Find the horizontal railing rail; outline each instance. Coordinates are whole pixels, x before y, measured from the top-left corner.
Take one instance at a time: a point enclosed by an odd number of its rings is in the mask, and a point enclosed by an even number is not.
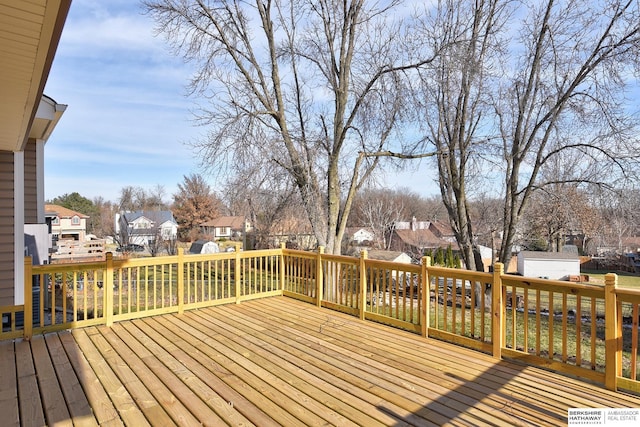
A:
[[[640,290],[618,288],[616,274],[607,274],[605,286],[579,284],[504,274],[502,264],[495,264],[492,274],[432,266],[426,256],[419,265],[369,259],[365,250],[359,258],[325,254],[322,248],[315,252],[283,249],[185,256],[182,250],[175,256],[115,260],[109,252],[101,262],[32,266],[30,258],[25,258],[25,300],[23,305],[0,307],[3,323],[0,339],[27,338],[36,333],[100,324],[109,325],[116,321],[228,303],[237,303],[254,298],[283,295],[371,320],[490,353],[497,358],[508,358],[601,382],[611,389],[622,388],[640,393],[639,342]]]

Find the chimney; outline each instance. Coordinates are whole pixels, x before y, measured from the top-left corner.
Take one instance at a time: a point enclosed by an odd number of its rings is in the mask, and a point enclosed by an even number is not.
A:
[[[416,229],[417,221],[415,216],[413,216],[411,223],[411,229],[412,231],[416,231]]]

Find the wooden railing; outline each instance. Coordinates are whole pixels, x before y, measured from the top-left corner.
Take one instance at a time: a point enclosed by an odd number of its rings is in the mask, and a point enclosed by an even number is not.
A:
[[[638,355],[638,321],[640,314],[640,290],[618,289],[616,274],[607,274],[605,287],[523,277],[504,274],[502,264],[495,264],[493,274],[430,266],[428,257],[419,266],[368,259],[365,251],[360,258],[324,254],[322,248],[317,253],[283,249],[197,255],[185,255],[181,250],[177,256],[116,260],[109,253],[103,262],[62,265],[31,266],[30,258],[25,258],[25,302],[23,306],[0,307],[4,322],[0,338],[8,339],[56,330],[100,324],[109,325],[117,321],[165,313],[180,313],[185,310],[276,295],[284,295],[374,321],[483,351],[497,358],[510,358],[603,383],[610,389],[622,388],[640,393],[640,377]]]
[[[180,313],[185,310],[233,302],[237,303],[254,298],[282,294],[282,281],[280,261],[281,251],[228,252],[212,255],[185,255],[181,249],[176,256],[146,258],[114,259],[112,253],[107,253],[104,261],[99,262],[32,266],[29,257],[25,261],[25,305],[12,309],[14,313],[24,311],[24,326],[22,332],[17,330],[15,320],[18,316],[10,316],[14,324],[10,331],[2,332],[2,339],[23,335],[30,338],[31,334],[101,324],[110,325],[114,322],[146,316],[176,312]]]
[[[504,274],[502,264],[495,264],[493,274],[430,266],[428,257],[419,266],[372,260],[363,252],[360,259],[323,254],[321,250],[314,254],[299,251],[283,250],[285,268],[284,294],[295,298],[408,330],[492,354],[497,358],[509,358],[603,383],[610,389],[622,388],[640,393],[640,374],[638,355],[638,321],[640,314],[640,290],[619,289],[616,274],[607,274],[605,286],[579,284]]]

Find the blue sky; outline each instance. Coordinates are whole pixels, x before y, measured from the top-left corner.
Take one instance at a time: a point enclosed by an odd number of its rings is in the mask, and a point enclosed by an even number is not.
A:
[[[138,2],[130,0],[74,0],[71,7],[45,90],[47,95],[68,107],[45,148],[45,197],[49,199],[67,193],[76,192],[91,199],[98,196],[115,201],[122,187],[130,185],[149,189],[162,184],[169,200],[185,175],[198,171],[193,152],[184,143],[203,133],[204,129],[193,126],[190,109],[194,101],[185,97],[185,86],[190,75],[189,66],[170,54],[162,38],[153,36],[153,23],[148,16],[143,15]]]
[[[88,198],[102,197],[115,202],[124,186],[141,187],[148,190],[160,185],[164,187],[166,201],[170,201],[185,175],[200,172],[195,154],[185,143],[204,136],[206,129],[194,125],[190,111],[196,100],[186,97],[185,87],[191,75],[192,67],[170,53],[163,38],[154,36],[152,18],[143,14],[138,0],[73,0],[63,33],[45,90],[46,95],[69,106],[45,147],[45,198],[49,199],[68,193],[77,192]],[[438,188],[434,181],[436,174],[428,172],[429,161],[409,165],[404,172],[391,169],[379,181],[392,188],[404,187],[426,196],[438,194]],[[215,191],[222,188],[208,176],[204,176]],[[632,110],[637,113],[637,102],[632,102]]]
[[[205,134],[205,128],[194,126],[190,110],[196,101],[186,97],[185,87],[191,74],[191,66],[171,54],[162,36],[154,37],[152,18],[143,14],[138,0],[73,0],[44,93],[60,103],[69,105],[45,149],[45,199],[76,192],[91,199],[101,196],[106,200],[117,201],[122,187],[133,186],[150,189],[159,185],[164,186],[168,202],[185,175],[200,172],[195,154],[185,143]],[[387,186],[412,186],[422,194],[432,194],[438,190],[430,179],[428,185],[414,185],[424,179],[413,166],[405,173],[389,172],[383,180]],[[216,191],[220,188],[210,177],[204,176]]]
[[[45,199],[75,192],[89,198],[102,197],[106,200],[117,201],[122,187],[133,186],[149,189],[162,185],[168,202],[185,175],[200,172],[195,154],[185,143],[205,134],[205,129],[194,125],[191,113],[195,100],[187,97],[185,87],[191,74],[190,66],[170,53],[162,37],[154,37],[152,18],[143,14],[138,2],[130,0],[73,0],[45,91],[47,95],[68,107],[45,148]],[[400,175],[391,172],[385,181],[388,186],[400,182],[416,183],[415,173],[411,170]],[[214,190],[220,188],[209,176],[205,176]]]

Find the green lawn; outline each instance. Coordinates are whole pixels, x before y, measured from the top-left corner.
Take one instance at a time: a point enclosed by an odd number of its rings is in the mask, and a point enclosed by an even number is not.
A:
[[[640,276],[632,273],[618,272],[618,285],[624,287],[636,288],[640,288]],[[585,271],[580,272],[589,276],[589,283],[593,284],[597,284],[604,285],[605,281],[605,273],[598,271]]]

